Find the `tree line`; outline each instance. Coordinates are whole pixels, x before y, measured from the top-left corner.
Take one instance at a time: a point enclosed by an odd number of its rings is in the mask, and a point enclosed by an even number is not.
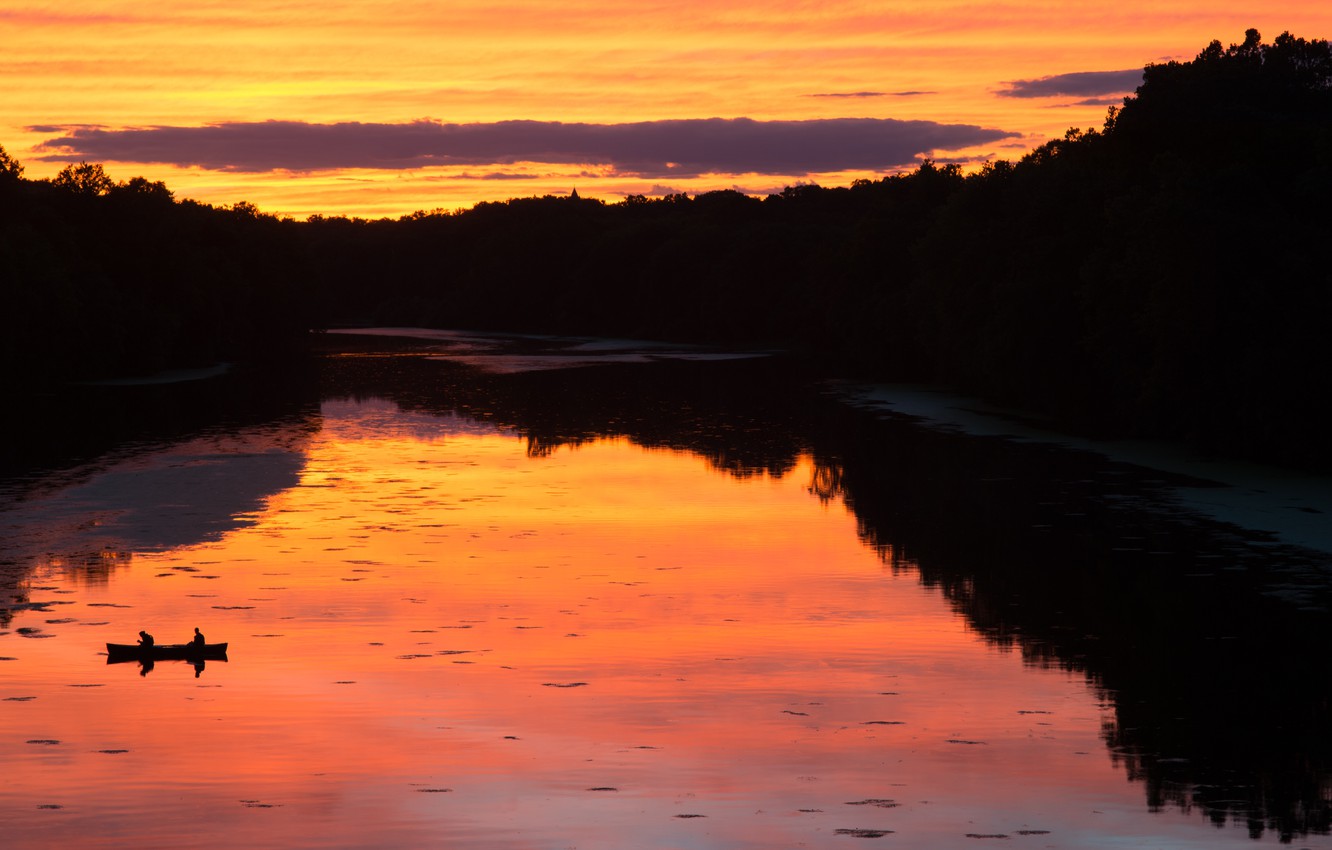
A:
[[[20,164],[0,154],[0,272],[15,330],[0,346],[11,376],[33,380],[281,352],[311,327],[368,323],[667,338],[794,349],[845,375],[938,382],[1103,435],[1181,437],[1220,451],[1298,464],[1332,463],[1332,446],[1323,435],[1332,362],[1332,285],[1325,247],[1332,230],[1332,48],[1284,33],[1268,45],[1251,29],[1240,44],[1212,43],[1192,61],[1148,65],[1142,85],[1097,128],[1075,128],[1013,162],[995,161],[968,175],[957,165],[924,161],[915,171],[840,187],[796,186],[761,199],[729,191],[605,202],[575,196],[528,198],[382,220],[316,216],[302,223],[268,216],[246,203],[223,208],[173,198],[167,187],[138,178],[116,184],[96,164],[72,165],[51,181],[24,181]]]
[[[137,177],[117,184],[99,164],[71,164],[52,180],[25,181],[21,165],[0,150],[0,292],[8,328],[0,337],[0,354],[5,384],[16,387],[44,386],[53,381],[105,377],[259,356],[287,347],[308,327],[297,243],[290,223],[261,215],[249,204],[222,209],[188,200],[177,201],[166,185]]]

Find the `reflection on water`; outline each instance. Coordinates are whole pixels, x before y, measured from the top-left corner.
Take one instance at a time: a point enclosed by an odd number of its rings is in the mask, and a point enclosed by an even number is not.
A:
[[[1326,615],[1292,608],[1274,588],[1304,558],[1174,514],[1154,501],[1160,481],[1080,454],[938,434],[857,414],[805,393],[780,362],[672,363],[490,375],[376,344],[326,362],[320,407],[141,443],[95,463],[26,480],[0,516],[10,609],[0,637],[0,812],[8,846],[576,847],[783,847],[876,839],[905,846],[1244,846],[1296,836],[1306,846],[1328,846],[1329,682]],[[230,646],[229,661],[198,670],[187,661],[108,666],[99,652],[147,627],[163,643],[187,642],[195,626]]]

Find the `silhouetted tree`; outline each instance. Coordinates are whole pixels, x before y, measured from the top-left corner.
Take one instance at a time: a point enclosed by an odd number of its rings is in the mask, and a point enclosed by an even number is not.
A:
[[[109,191],[113,194],[128,195],[155,199],[164,202],[170,202],[174,200],[174,193],[161,181],[150,181],[142,177],[135,177],[117,185]]]
[[[85,162],[65,166],[51,182],[57,187],[75,194],[87,196],[98,196],[107,194],[115,187],[115,183],[107,174],[101,164],[92,164]]]
[[[20,179],[24,172],[24,168],[21,163],[5,151],[4,147],[0,145],[0,181],[12,181]]]

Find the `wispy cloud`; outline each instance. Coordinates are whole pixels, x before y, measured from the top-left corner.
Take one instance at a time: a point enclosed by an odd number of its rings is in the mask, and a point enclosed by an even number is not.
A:
[[[82,12],[67,13],[47,8],[20,9],[0,10],[0,21],[16,25],[36,27],[93,27],[111,24],[134,24],[144,22],[145,18],[137,13],[105,14]]]
[[[807,94],[806,97],[825,98],[845,98],[849,99],[862,98],[895,97],[912,97],[937,93],[932,91],[899,91],[893,92],[871,91],[859,91],[857,92],[824,92]]]
[[[1055,75],[1028,80],[1005,81],[1006,88],[996,91],[999,96],[1023,98],[1066,97],[1070,96],[1084,98],[1132,92],[1141,84],[1143,76],[1142,68],[1112,71],[1076,72]]]
[[[912,164],[920,154],[985,144],[1016,137],[1016,133],[973,125],[871,118],[774,121],[711,118],[612,124],[569,123],[523,120],[453,125],[429,120],[395,124],[350,122],[327,124],[287,121],[221,123],[195,127],[159,126],[138,128],[72,127],[36,146],[39,160],[62,162],[82,160],[166,164],[235,172],[305,172],[355,168],[397,170],[437,166],[499,166],[529,163],[601,166],[614,175],[651,178],[750,173],[796,175],[859,169],[876,170]]]
[[[530,180],[539,178],[543,175],[518,172],[496,172],[476,173],[464,172],[457,174],[451,175],[451,179],[494,181],[519,180]]]
[[[660,197],[677,194],[686,193],[684,189],[674,187],[660,184],[653,184],[645,194],[649,196]]]

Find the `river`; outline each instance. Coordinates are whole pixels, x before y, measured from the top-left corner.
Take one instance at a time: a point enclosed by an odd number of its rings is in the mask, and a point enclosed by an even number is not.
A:
[[[1178,497],[1219,485],[1068,445],[947,429],[877,408],[783,358],[624,342],[399,332],[397,336],[329,335],[301,367],[201,374],[196,381],[71,388],[35,403],[6,453],[0,493],[0,814],[6,847],[281,848],[781,848],[850,846],[1092,848],[1332,847],[1332,676],[1327,553],[1211,516]],[[195,628],[229,647],[226,660],[107,663],[106,642],[186,642]]]

